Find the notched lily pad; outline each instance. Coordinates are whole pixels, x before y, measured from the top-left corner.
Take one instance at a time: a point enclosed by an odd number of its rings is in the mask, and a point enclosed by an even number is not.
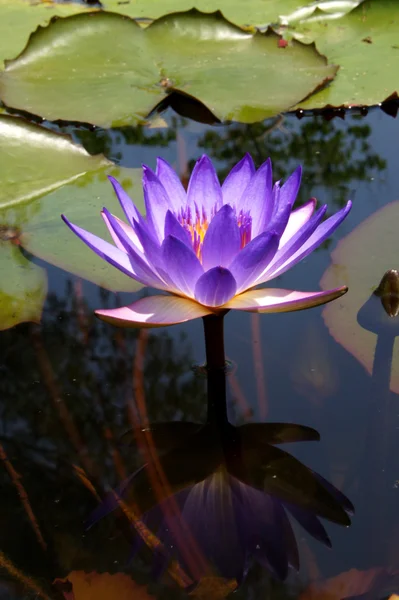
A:
[[[326,18],[336,18],[356,7],[363,0],[321,0],[315,1],[301,0],[252,0],[248,4],[240,0],[218,0],[217,7],[229,21],[240,26],[252,26],[260,28],[265,28],[270,25],[283,24],[287,25],[302,20],[310,19],[320,14]],[[123,0],[102,0],[103,7],[107,10],[140,19],[144,22],[163,16],[169,13],[187,10],[193,7],[204,12],[211,12],[215,10],[215,0]]]
[[[100,213],[104,203],[113,211],[120,214],[119,206],[106,175],[111,173],[121,180],[128,192],[133,189],[136,201],[140,204],[141,192],[141,170],[119,169],[102,155],[90,156],[81,146],[74,144],[68,136],[60,135],[17,118],[3,115],[0,119],[0,180],[2,184],[0,188],[0,330],[24,321],[39,321],[47,290],[47,277],[45,271],[26,258],[22,252],[20,246],[53,264],[111,290],[132,291],[139,289],[140,285],[101,260],[74,236],[60,218],[62,212],[67,213],[71,220],[101,235],[106,236]]]
[[[298,107],[305,109],[318,109],[326,106],[341,107],[372,105],[382,102],[394,93],[399,91],[399,10],[399,3],[395,0],[369,0],[362,3],[351,12],[342,18],[321,23],[305,23],[295,29],[295,36],[303,41],[315,41],[317,49],[331,61],[341,66],[333,85],[316,94],[304,102],[299,102]]]
[[[67,3],[63,4],[59,3],[55,4],[35,2],[28,0],[0,0],[0,69],[4,60],[13,58],[23,50],[31,33],[40,25],[46,25],[53,16],[68,16],[88,10],[83,4]]]
[[[271,32],[253,34],[230,23],[220,13],[206,14],[193,10],[183,13],[171,14],[154,22],[144,30],[132,20],[114,13],[100,12],[79,15],[54,21],[33,33],[25,50],[14,60],[7,62],[5,71],[0,74],[0,97],[7,106],[42,116],[50,120],[59,119],[94,123],[105,127],[138,123],[171,92],[181,92],[202,102],[218,119],[254,122],[289,109],[335,76],[338,67],[330,64],[311,46],[293,42],[286,49],[278,46],[279,37]]]
[[[333,337],[365,367],[368,372],[372,373],[377,341],[379,335],[396,337],[399,333],[399,319],[398,315],[389,316],[380,294],[373,294],[377,289],[384,274],[391,269],[399,269],[399,238],[397,234],[397,224],[399,220],[399,200],[379,210],[364,221],[347,236],[341,240],[332,254],[332,263],[325,272],[320,283],[322,289],[329,289],[337,284],[349,286],[349,292],[336,302],[324,307],[323,318]],[[393,350],[390,389],[399,394],[399,344],[397,338]]]

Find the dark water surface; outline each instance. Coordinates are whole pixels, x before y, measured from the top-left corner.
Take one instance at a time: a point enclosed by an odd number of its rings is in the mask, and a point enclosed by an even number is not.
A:
[[[93,318],[92,309],[132,301],[132,295],[112,294],[37,260],[49,273],[49,292],[41,325],[23,324],[0,334],[0,441],[2,450],[0,512],[1,598],[64,597],[50,584],[74,570],[130,573],[139,586],[135,599],[146,598],[145,592],[159,598],[180,598],[186,595],[171,578],[154,576],[150,550],[132,560],[129,537],[114,515],[105,518],[87,532],[84,523],[98,503],[89,481],[103,494],[143,463],[137,450],[120,443],[120,438],[145,407],[149,421],[204,421],[206,413],[205,381],[192,370],[192,364],[204,362],[203,324],[199,321],[168,328],[143,332],[118,330]],[[235,595],[242,599],[297,598],[311,580],[330,578],[351,569],[383,568],[369,598],[385,598],[396,589],[387,573],[398,568],[399,510],[399,398],[385,385],[390,366],[389,347],[372,378],[356,358],[332,338],[323,320],[321,307],[307,311],[264,316],[229,313],[225,320],[226,352],[234,367],[228,378],[228,410],[232,424],[270,420],[298,423],[317,429],[322,441],[284,445],[285,449],[337,486],[349,497],[357,509],[350,529],[324,522],[332,542],[332,550],[309,537],[299,526],[295,528],[301,562],[300,575],[292,574],[285,583],[272,583],[267,570],[255,565]],[[345,120],[289,116],[252,126],[238,125],[207,127],[168,115],[169,128],[145,132],[139,129],[100,131],[73,130],[74,136],[91,152],[102,152],[123,166],[139,167],[143,162],[154,168],[157,155],[167,159],[186,177],[195,159],[205,152],[215,160],[221,179],[247,150],[258,165],[271,155],[275,178],[284,178],[300,163],[305,168],[299,203],[313,196],[329,205],[330,215],[350,198],[355,202],[351,213],[329,242],[273,283],[273,287],[316,291],[336,244],[372,213],[399,197],[399,122],[376,109],[364,117],[347,114]],[[361,596],[355,585],[349,592],[338,592],[333,598]],[[399,256],[392,252],[391,268],[399,268]],[[221,598],[210,592],[203,598]],[[226,554],[232,551],[226,540]]]

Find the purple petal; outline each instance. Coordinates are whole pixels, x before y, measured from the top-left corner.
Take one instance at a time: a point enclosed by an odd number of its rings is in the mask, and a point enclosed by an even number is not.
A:
[[[145,166],[143,168],[143,183],[144,197],[146,209],[147,221],[153,233],[160,243],[162,243],[164,236],[164,226],[166,214],[169,209],[173,209],[172,201],[170,199],[163,185],[155,173],[149,168],[149,167]]]
[[[146,285],[159,287],[160,280],[149,268],[144,262],[145,272],[141,269],[136,267],[133,263],[132,256],[93,234],[73,224],[63,215],[61,215],[63,220],[74,233],[90,248],[99,256],[107,262],[114,266],[127,275]]]
[[[164,282],[159,278],[152,263],[152,260],[156,260],[157,256],[155,253],[151,253],[145,256],[138,252],[134,244],[118,221],[107,209],[102,209],[110,225],[119,239],[121,244],[124,246],[135,272],[140,276],[143,281],[146,280],[148,285],[162,289],[168,289]]]
[[[264,271],[269,263],[273,258],[278,248],[279,238],[274,232],[266,232],[261,234],[254,239],[241,250],[230,265],[229,269],[233,275],[237,283],[237,294],[254,285],[258,276]]]
[[[255,168],[251,156],[247,153],[241,161],[236,164],[227,176],[222,186],[223,204],[229,204],[232,206],[238,206],[241,198],[247,187],[255,172]]]
[[[296,209],[291,212],[287,225],[282,235],[280,242],[280,247],[286,244],[290,238],[294,236],[297,232],[300,229],[307,223],[312,216],[316,207],[317,202],[315,198],[311,198],[308,202]]]
[[[204,271],[200,262],[192,249],[190,249],[182,241],[175,237],[170,235],[164,241],[162,245],[162,252],[164,267],[166,272],[171,279],[178,290],[182,293],[190,297],[194,297],[194,291],[195,285]]]
[[[347,287],[345,286],[337,289],[319,292],[303,292],[280,289],[263,288],[254,290],[249,290],[241,294],[236,296],[231,300],[227,302],[224,308],[231,309],[262,313],[287,312],[305,309],[327,303],[341,296],[347,292]]]
[[[133,225],[133,220],[138,220],[142,216],[136,208],[133,202],[130,197],[117,180],[111,176],[107,176],[112,185],[122,208],[127,219],[130,224]]]
[[[172,235],[181,241],[190,248],[192,248],[192,242],[191,237],[189,233],[179,222],[172,212],[169,209],[166,214],[165,221],[165,227],[164,232],[165,238],[170,235]]]
[[[195,164],[188,186],[187,196],[189,205],[198,207],[201,213],[204,208],[209,221],[211,217],[212,210],[215,206],[218,210],[222,205],[222,194],[220,184],[217,175],[210,159],[205,154]]]
[[[186,206],[187,200],[187,195],[179,177],[175,171],[168,162],[163,159],[158,157],[157,159],[156,174],[163,186],[171,203],[174,212],[178,213],[182,207]]]
[[[323,205],[317,212],[296,234],[291,237],[285,245],[279,248],[272,262],[268,265],[263,273],[257,278],[257,284],[260,284],[270,279],[270,273],[277,271],[279,267],[287,261],[289,257],[296,253],[298,249],[302,247],[319,225],[327,209],[327,205]]]
[[[249,211],[252,218],[252,237],[255,237],[265,229],[265,225],[269,222],[273,210],[272,195],[272,168],[270,159],[268,159],[258,170],[251,179],[237,206],[237,212],[241,211],[245,212]]]
[[[132,227],[121,220],[117,217],[113,217],[118,221],[120,225],[125,231],[135,245],[138,252],[143,252],[143,248],[141,243]],[[105,213],[102,210],[101,215],[114,242],[117,247],[121,250],[125,252],[125,248],[119,239],[111,225]]]
[[[167,326],[184,322],[211,314],[212,310],[205,307],[190,299],[172,295],[158,295],[143,298],[128,306],[112,309],[95,310],[95,313],[100,319],[117,326],[135,328]]]
[[[197,301],[206,306],[213,307],[222,306],[235,295],[237,286],[234,278],[230,271],[222,267],[214,267],[205,273],[199,278],[195,287],[195,297]]]
[[[335,230],[346,217],[350,210],[352,205],[351,201],[348,201],[346,206],[321,224],[301,247],[277,269],[271,271],[268,276],[268,280],[277,276],[283,273],[307,256],[335,231]]]
[[[144,257],[148,263],[156,268],[159,266],[162,266],[161,251],[161,247],[157,241],[155,241],[151,234],[148,231],[148,227],[146,227],[146,223],[143,223],[135,221],[134,224],[135,233],[137,236],[141,245],[143,246]]]
[[[296,199],[301,182],[302,168],[299,166],[287,180],[281,188],[277,183],[274,190],[275,199],[274,201],[273,212],[269,223],[265,222],[265,228],[274,230],[281,236],[286,228],[292,211],[292,207]]]
[[[230,205],[226,204],[217,212],[216,216],[212,219],[204,238],[202,250],[202,263],[205,270],[218,266],[228,267],[229,265],[240,250],[241,244],[241,236],[234,210]]]

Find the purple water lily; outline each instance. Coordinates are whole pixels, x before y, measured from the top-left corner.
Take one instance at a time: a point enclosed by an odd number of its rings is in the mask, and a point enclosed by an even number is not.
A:
[[[162,290],[171,294],[146,297],[126,307],[95,311],[99,317],[117,325],[136,327],[153,327],[178,323],[231,309],[263,313],[299,310],[328,302],[346,293],[347,287],[326,291],[304,292],[270,288],[251,289],[282,274],[312,252],[339,226],[351,208],[351,203],[323,222],[327,206],[323,206],[316,211],[316,200],[312,200],[292,211],[300,185],[301,167],[297,168],[284,184],[272,183],[272,170],[270,158],[257,171],[250,156],[246,155],[231,171],[221,186],[209,157],[204,156],[197,161],[186,192],[172,166],[158,157],[156,173],[144,165],[143,181],[146,217],[141,215],[119,183],[109,177],[127,219],[128,225],[104,209],[102,214],[115,246],[71,223],[63,216],[65,223],[98,255],[121,271],[145,285]]]

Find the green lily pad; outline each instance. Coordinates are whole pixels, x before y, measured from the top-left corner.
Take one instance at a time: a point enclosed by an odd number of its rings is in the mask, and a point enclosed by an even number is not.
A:
[[[113,291],[136,291],[143,286],[120,272],[100,258],[72,233],[62,220],[60,214],[64,214],[74,223],[107,240],[112,241],[100,214],[104,206],[119,217],[124,219],[118,200],[106,175],[111,175],[117,179],[134,200],[140,211],[144,214],[144,206],[141,181],[142,175],[141,169],[133,169],[109,167],[101,171],[84,175],[77,180],[56,190],[37,201],[38,209],[25,225],[20,239],[22,246],[30,252],[46,261],[63,269]]]
[[[213,12],[217,7],[228,20],[240,26],[250,26],[263,27],[273,24],[287,24],[313,18],[336,18],[345,14],[358,5],[363,0],[322,0],[318,2],[304,0],[253,0],[249,3],[242,2],[242,0],[218,0],[216,6],[214,0],[129,0],[122,2],[118,0],[105,0],[102,4],[106,10],[126,15],[135,18],[142,18],[155,19],[170,13],[188,10],[194,8],[204,12]]]
[[[304,24],[295,29],[295,36],[303,41],[315,41],[317,49],[323,54],[327,56],[329,61],[340,65],[340,69],[332,85],[297,105],[304,109],[322,108],[329,104],[334,107],[364,105],[374,105],[383,101],[393,93],[399,90],[399,3],[395,0],[368,0],[341,19],[320,23],[316,22]]]
[[[30,123],[22,119],[4,115],[0,115],[0,153],[1,157],[0,166],[0,208],[23,202],[44,194],[62,185],[79,177],[86,172],[106,168],[113,164],[102,155],[91,156],[80,146],[72,142],[70,137],[56,134],[44,128]]]
[[[129,169],[119,169],[102,155],[90,156],[81,146],[74,144],[68,136],[60,135],[15,117],[0,115],[0,122],[0,241],[0,330],[28,320],[39,321],[47,290],[47,279],[45,271],[28,260],[21,252],[20,245],[47,261],[111,290],[132,291],[139,289],[140,285],[103,261],[78,240],[61,220],[60,215],[64,211],[70,219],[104,237],[108,236],[99,212],[105,203],[114,212],[121,213],[118,203],[106,175],[111,173],[120,180],[128,191],[134,189],[135,200],[143,208],[141,185],[141,170]]]
[[[65,17],[86,10],[83,5],[70,3],[66,4],[45,4],[38,2],[33,3],[28,0],[0,0],[0,67],[2,67],[4,60],[13,58],[21,52],[25,46],[31,33],[40,25],[46,25],[52,17],[57,16]]]
[[[0,331],[9,328],[19,323],[29,321],[40,322],[41,314],[47,291],[47,276],[45,270],[31,262],[25,257],[17,246],[8,242],[0,241]]]
[[[311,46],[293,42],[286,49],[278,46],[279,37],[271,32],[251,34],[226,21],[220,13],[206,14],[193,10],[185,13],[173,14],[154,22],[144,30],[133,21],[114,13],[98,12],[59,19],[34,33],[23,53],[13,61],[8,61],[5,69],[0,75],[0,96],[6,105],[53,120],[61,119],[94,123],[103,126],[134,124],[142,120],[156,105],[174,90],[202,101],[218,119],[254,122],[289,109],[335,76],[337,66],[331,65]]]
[[[324,307],[323,318],[332,336],[339,343],[361,363],[370,374],[372,373],[377,340],[380,331],[389,325],[393,336],[399,333],[399,324],[398,317],[389,318],[383,308],[380,298],[372,294],[378,286],[382,277],[387,270],[399,268],[399,238],[397,234],[397,224],[399,220],[399,201],[384,206],[364,221],[339,243],[331,255],[332,263],[325,272],[320,283],[321,287],[326,290],[338,285],[347,285],[349,289],[348,293],[336,302]],[[394,345],[390,385],[392,391],[399,394],[399,346],[397,341]],[[371,316],[366,319],[362,315],[370,306]],[[376,326],[368,327],[367,321],[371,321]]]

